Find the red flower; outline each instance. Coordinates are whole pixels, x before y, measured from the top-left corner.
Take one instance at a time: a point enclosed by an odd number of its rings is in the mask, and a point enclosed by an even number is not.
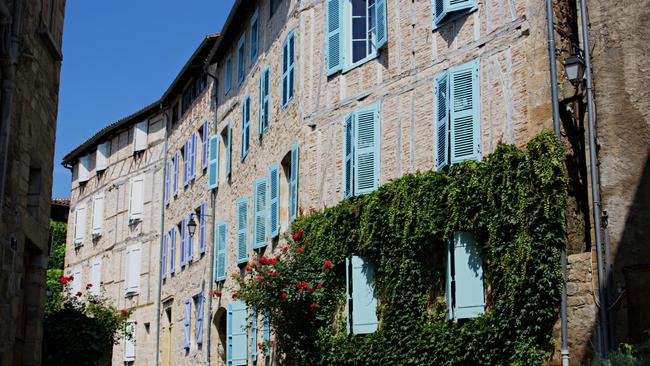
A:
[[[309,286],[308,290],[311,294],[312,293],[314,292],[314,288],[310,287]]]
[[[322,287],[320,283],[317,283],[316,288],[317,289],[321,289],[321,287]]]
[[[281,296],[283,298],[281,299],[286,299],[287,297],[287,293],[285,292],[283,292]]]
[[[73,300],[77,301],[75,300],[77,300],[77,296],[73,296]]]
[[[270,283],[266,282],[265,285],[267,288],[270,287]]]
[[[71,280],[74,280],[74,275],[70,275],[68,278],[69,282]]]
[[[246,272],[251,272],[252,269],[250,265],[247,265],[245,268]]]
[[[82,296],[82,292],[80,291],[79,290],[76,294],[77,297],[81,297]]]
[[[215,291],[209,291],[209,296],[212,297],[213,297],[215,293],[213,292]]]
[[[235,299],[239,296],[239,294],[235,292],[235,293],[232,294],[232,298]]]
[[[278,259],[277,258],[273,258],[270,260],[270,264],[272,265],[276,265]]]
[[[261,256],[263,257],[260,257],[258,261],[259,261],[260,264],[267,264],[268,262],[267,258],[265,256]]]
[[[60,280],[59,278],[61,284],[67,284],[68,282],[68,278],[62,275],[61,277],[60,275]]]
[[[294,232],[293,239],[294,241],[298,240],[304,236],[304,231],[302,230],[298,230],[295,234]]]
[[[258,343],[258,348],[260,349],[264,348],[263,347],[262,343]]]
[[[316,304],[315,302],[310,305],[310,306],[312,309],[316,309],[318,307],[317,302]]]
[[[121,312],[121,316],[123,317],[127,317],[128,313],[126,309],[122,309]]]
[[[264,280],[262,279],[264,278],[260,275],[256,278],[260,281]]]
[[[223,296],[222,295],[222,293],[223,292],[220,291],[216,292],[216,296],[219,297]]]
[[[303,249],[302,247],[299,247],[295,250],[299,253],[302,253]]]
[[[288,250],[288,246],[283,246],[282,249],[283,252],[287,252]]]
[[[325,270],[330,269],[332,269],[333,266],[330,260],[326,260],[324,263],[323,267]]]
[[[88,283],[86,286],[86,289],[89,289],[93,286],[92,283]]]

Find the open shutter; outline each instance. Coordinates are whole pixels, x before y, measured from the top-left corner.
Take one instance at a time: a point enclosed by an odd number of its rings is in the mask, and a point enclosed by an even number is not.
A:
[[[480,160],[479,111],[479,107],[478,92],[479,88],[478,79],[478,61],[473,61],[452,69],[449,71],[450,93],[450,118],[451,140],[451,164],[459,163],[465,160]]]
[[[129,217],[131,221],[140,221],[143,219],[144,209],[144,181],[145,177],[143,174],[132,179],[131,184],[131,195]]]
[[[270,340],[270,316],[268,312],[265,312],[263,318],[263,341],[265,341],[265,342]]]
[[[258,129],[258,139],[261,140],[264,129],[264,82],[265,68],[261,73],[259,84],[259,109],[258,116],[259,114]]]
[[[475,5],[476,0],[446,0],[444,1],[448,2],[447,7],[447,13],[451,12],[469,9],[473,8]]]
[[[92,232],[93,236],[97,236],[101,235],[102,231],[103,224],[104,218],[104,205],[105,197],[103,191],[94,197],[93,214],[92,228]]]
[[[193,236],[189,236],[189,229],[185,229],[186,235],[186,247],[187,251],[186,256],[186,262],[189,266],[193,258]],[[190,222],[191,214],[188,214],[187,218],[186,219],[186,225]]]
[[[184,348],[189,351],[190,345],[190,334],[191,312],[191,300],[188,298],[186,298],[184,303],[185,307],[184,328]]]
[[[263,133],[268,130],[270,122],[270,67],[266,66],[262,73],[261,83],[262,83],[261,87],[263,91],[260,107],[260,112],[263,116],[261,125]]]
[[[257,359],[257,320],[258,322],[256,308],[252,306],[251,313],[251,357],[254,363]]]
[[[378,105],[374,105],[360,110],[356,113],[355,126],[354,130],[355,134],[355,150],[354,173],[354,195],[360,195],[366,194],[375,191],[379,185],[379,171],[380,167],[379,150],[380,138],[379,115]]]
[[[180,153],[177,151],[174,157],[173,166],[174,164],[173,171],[173,192],[174,196],[176,196],[178,192],[178,175],[179,163]]]
[[[436,102],[436,123],[435,127],[436,133],[436,150],[435,154],[436,164],[436,169],[439,170],[448,165],[449,139],[449,108],[448,104],[449,98],[449,91],[448,74],[444,72],[444,74],[436,78],[436,94],[435,98]]]
[[[108,166],[109,159],[110,153],[110,142],[106,142],[99,145],[97,149],[96,160],[95,170],[99,172],[105,170]]]
[[[203,342],[203,310],[204,296],[202,291],[198,293],[197,300],[197,339],[197,345],[201,345]]]
[[[136,244],[127,248],[126,252],[125,267],[126,265],[125,282],[125,292],[127,296],[129,296],[137,294],[139,290],[140,273],[141,255],[141,249],[140,244]]]
[[[174,273],[175,273],[175,266],[176,244],[176,229],[172,228],[170,232],[170,252],[169,265],[169,269],[170,275]]]
[[[259,31],[258,10],[256,10],[250,22],[250,60],[251,66],[257,56],[259,40]]]
[[[217,224],[215,231],[216,231],[215,236],[216,243],[215,246],[215,281],[224,281],[226,278],[226,234],[227,227],[225,222],[220,222],[222,223]]]
[[[477,249],[474,237],[470,232],[455,232],[453,239],[453,267],[454,273],[453,279],[455,286],[454,318],[459,319],[476,317],[484,313],[485,302],[484,297],[484,290],[482,276],[482,261]]]
[[[148,121],[144,121],[136,124],[134,130],[134,152],[146,150],[147,145]]]
[[[180,261],[181,269],[185,266],[186,262],[186,229],[187,223],[186,218],[184,218],[181,223],[180,234],[181,239],[180,254]]]
[[[230,177],[231,173],[231,169],[232,147],[232,132],[231,123],[229,122],[227,126],[227,139],[225,149],[226,158],[225,161],[226,166],[225,169],[225,173],[227,177]]]
[[[267,230],[266,226],[267,198],[267,180],[265,177],[256,180],[254,188],[254,230],[253,228],[254,236],[253,247],[254,249],[266,246],[266,240]]]
[[[247,95],[244,99],[242,106],[242,118],[243,122],[242,127],[242,141],[241,160],[243,161],[249,151],[250,143],[250,96]]]
[[[280,189],[279,184],[280,178],[279,173],[279,169],[277,165],[272,165],[269,170],[269,217],[270,233],[270,237],[273,238],[277,237],[279,234],[280,223],[279,219],[280,215],[280,203],[279,199]]]
[[[209,144],[209,149],[208,176],[208,189],[214,189],[218,187],[219,179],[218,180],[219,166],[219,148],[220,136],[211,136]]]
[[[78,247],[82,245],[85,237],[86,227],[86,218],[87,214],[86,209],[86,204],[84,203],[78,205],[75,210],[75,229],[74,227],[75,233],[74,238],[75,247]]]
[[[190,167],[190,180],[194,180],[196,176],[196,155],[198,135],[197,132],[194,132],[190,141],[191,152]]]
[[[166,277],[167,263],[166,265],[167,258],[167,254],[168,248],[170,244],[169,235],[168,233],[165,233],[163,239],[163,244],[161,260],[161,275],[162,279],[165,279]]]
[[[190,151],[190,141],[189,139],[185,142],[184,146],[183,161],[183,187],[186,187],[188,183],[189,179],[189,173]]]
[[[355,143],[354,132],[354,114],[346,116],[344,123],[344,156],[343,179],[344,198],[348,198],[354,195],[354,147]]]
[[[434,26],[434,30],[436,27],[438,25],[447,14],[447,6],[448,0],[431,0],[433,10]]]
[[[166,205],[168,205],[170,201],[170,193],[171,173],[172,175],[171,168],[172,166],[170,162],[168,162],[170,161],[166,162],[164,192],[164,201]]]
[[[202,169],[205,170],[208,166],[208,143],[210,134],[209,133],[209,125],[208,121],[205,121],[203,127],[202,149]]]
[[[248,198],[242,198],[237,201],[238,223],[238,264],[246,262],[248,259],[248,237],[249,233],[248,222]]]
[[[99,255],[91,261],[90,265],[89,278],[89,282],[92,286],[88,290],[89,293],[97,296],[100,294],[101,280],[101,269],[102,259]]]
[[[206,213],[207,215],[206,207],[206,203],[202,202],[200,209],[199,226],[200,254],[206,253],[205,252],[206,248],[205,244],[206,242]]]
[[[229,55],[225,63],[225,77],[224,94],[226,94],[227,95],[231,88],[232,80],[232,60],[230,55]]]
[[[82,156],[79,160],[78,167],[78,176],[77,178],[79,183],[87,182],[90,178],[89,171],[90,163],[90,159],[88,155],[84,155],[86,156]]]
[[[327,74],[328,76],[342,70],[344,50],[343,29],[344,24],[343,17],[343,0],[327,0],[327,32],[328,37],[327,66]]]
[[[377,302],[373,286],[374,278],[374,266],[363,257],[354,256],[347,260],[348,280],[347,284],[348,288],[348,295],[351,301],[351,311],[348,320],[348,332],[355,334],[364,334],[371,333],[377,330],[378,325],[378,321],[376,313]]]
[[[236,366],[241,365],[247,365],[248,358],[247,343],[247,308],[245,303],[241,301],[236,301],[228,305],[227,334],[228,338],[227,351],[227,359],[228,365]]]
[[[131,337],[124,337],[124,343],[125,341],[124,350],[124,361],[129,362],[135,361],[135,355],[136,333],[137,328],[135,322],[129,321],[126,326],[131,332]]]
[[[376,0],[374,11],[375,10],[376,27],[375,30],[375,45],[376,49],[380,49],[382,47],[387,43],[387,17],[386,0]]]
[[[297,144],[294,144],[291,153],[291,168],[290,191],[290,215],[289,219],[291,223],[296,219],[298,210],[298,195],[299,165],[299,149]]]

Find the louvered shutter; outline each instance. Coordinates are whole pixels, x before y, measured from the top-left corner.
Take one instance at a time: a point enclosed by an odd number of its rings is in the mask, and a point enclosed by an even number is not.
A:
[[[297,144],[294,144],[291,153],[291,167],[290,190],[290,215],[289,219],[291,223],[296,219],[298,210],[298,194],[299,182],[298,184],[299,176],[299,149]]]
[[[219,179],[218,180],[219,166],[219,148],[220,136],[212,136],[210,139],[209,148],[210,152],[209,152],[208,175],[208,189],[214,189],[218,187]]]
[[[226,60],[225,67],[225,77],[224,94],[228,94],[231,88],[232,80],[232,60],[230,55]]]
[[[275,238],[279,235],[280,223],[279,219],[280,215],[280,202],[279,198],[280,192],[279,181],[280,183],[279,169],[277,165],[272,165],[269,170],[269,214],[270,236],[271,238]]]
[[[190,160],[190,180],[194,180],[196,176],[196,162],[197,138],[197,134],[198,133],[194,132],[191,138],[190,143],[190,149],[191,153]]]
[[[459,163],[465,160],[480,160],[479,119],[479,104],[478,93],[479,89],[478,78],[478,62],[474,61],[449,70],[450,94],[450,115],[451,143],[451,164]]]
[[[343,31],[344,24],[343,15],[343,0],[327,0],[327,34],[328,38],[327,65],[327,74],[328,76],[342,70],[344,50]]]
[[[463,10],[474,8],[476,0],[445,0],[447,3],[447,13]]]
[[[140,244],[136,244],[131,246],[127,248],[126,255],[125,293],[129,296],[137,294],[139,290],[140,275],[141,255],[141,249]]]
[[[250,96],[247,95],[244,99],[242,106],[242,136],[241,134],[242,144],[241,155],[240,157],[242,162],[245,158],[249,150],[250,142]]]
[[[376,0],[375,7],[375,18],[376,22],[375,35],[375,45],[376,49],[383,47],[387,42],[387,7],[386,0]]]
[[[191,309],[191,300],[188,298],[186,298],[184,303],[185,305],[184,331],[184,348],[189,351],[190,345],[190,339]]]
[[[228,305],[227,334],[227,359],[228,365],[236,366],[241,365],[247,365],[248,358],[247,343],[247,308],[245,303],[241,301],[236,301]]]
[[[186,237],[186,248],[187,252],[186,255],[186,262],[189,266],[193,258],[193,236],[189,236],[189,229],[185,229]],[[192,216],[192,214],[188,214],[187,218],[186,219],[186,225],[189,223]]]
[[[256,10],[251,20],[250,31],[251,36],[250,45],[250,62],[252,65],[258,53],[259,33],[258,9]]]
[[[267,220],[266,216],[267,208],[267,178],[260,178],[255,182],[254,189],[254,227],[253,231],[254,235],[253,246],[254,249],[266,246],[266,240],[267,230],[266,226]]]
[[[143,121],[135,125],[134,134],[134,152],[145,150],[147,146],[148,121]]]
[[[129,214],[130,220],[136,221],[140,221],[143,219],[144,209],[144,181],[145,177],[143,174],[132,179],[131,186],[130,215]]]
[[[248,199],[242,198],[237,201],[238,223],[238,264],[246,262],[248,259],[248,237],[249,233],[248,222]]]
[[[269,341],[270,339],[270,316],[268,312],[265,312],[263,318],[263,341]]]
[[[257,359],[257,320],[258,322],[256,308],[252,306],[251,313],[251,357],[254,363]]]
[[[354,195],[354,147],[355,143],[354,132],[354,114],[346,116],[344,123],[344,151],[343,184],[344,198],[348,198]]]
[[[232,147],[232,132],[231,123],[229,122],[227,126],[227,146],[225,146],[226,162],[225,173],[227,177],[230,177],[231,173],[231,169]]]
[[[104,216],[104,205],[105,197],[103,191],[94,197],[93,214],[92,228],[92,232],[93,236],[97,236],[101,235],[103,226]]]
[[[453,280],[455,286],[454,319],[473,318],[483,314],[485,305],[482,275],[482,261],[475,242],[474,236],[468,232],[455,232],[453,239],[453,271],[454,269]]]
[[[447,5],[448,0],[431,0],[432,7],[433,11],[434,25],[434,30],[437,26],[437,24],[439,24],[446,15],[447,13]]]
[[[162,279],[166,279],[166,275],[167,263],[166,265],[167,257],[167,253],[169,245],[170,245],[169,234],[165,233],[163,239],[163,244],[161,260],[161,275]]]
[[[81,265],[77,265],[72,269],[71,273],[73,276],[71,287],[70,285],[71,295],[75,295],[77,292],[81,291],[82,280],[83,280],[82,276],[82,272],[83,270]]]
[[[197,345],[201,345],[203,342],[203,310],[204,296],[202,291],[198,293],[197,300],[197,339]]]
[[[202,149],[202,169],[205,170],[208,166],[208,143],[210,134],[209,133],[209,125],[208,121],[205,121],[203,127]]]
[[[96,156],[96,163],[95,170],[99,172],[105,170],[108,166],[109,159],[110,153],[110,142],[105,142],[98,145]]]
[[[183,187],[186,187],[188,183],[189,179],[189,175],[190,149],[190,140],[187,140],[184,145],[183,162]]]
[[[81,183],[86,182],[88,181],[90,177],[89,172],[89,168],[90,164],[88,155],[87,155],[85,156],[84,156],[79,159],[78,168],[78,182]]]
[[[89,277],[89,282],[92,286],[87,290],[91,294],[97,296],[100,294],[101,280],[101,271],[102,257],[97,257],[92,260],[90,264]]]
[[[164,194],[165,198],[164,201],[166,205],[168,205],[170,201],[170,193],[171,173],[172,175],[171,168],[171,164],[172,163],[168,162],[166,163],[165,176]]]
[[[124,337],[125,341],[124,352],[124,361],[129,362],[135,361],[136,332],[137,328],[135,322],[129,321],[126,326],[131,330],[131,337]]]
[[[174,157],[173,166],[174,164],[173,171],[173,192],[174,196],[176,196],[178,192],[178,175],[179,163],[180,153],[177,151]]]
[[[379,114],[378,106],[374,105],[360,110],[356,113],[354,133],[355,131],[355,150],[354,173],[354,195],[361,195],[375,191],[379,185],[379,178],[380,160],[379,151],[380,137]]]
[[[206,248],[205,244],[206,242],[206,213],[207,215],[206,207],[206,203],[202,202],[200,209],[199,226],[200,254],[206,253],[205,252]]]
[[[436,78],[436,94],[435,98],[436,102],[435,126],[436,134],[436,150],[435,154],[436,162],[436,169],[439,170],[448,165],[449,139],[449,108],[448,104],[449,98],[449,91],[448,74],[444,72],[444,74]]]
[[[374,280],[374,266],[363,257],[355,256],[347,260],[348,280],[347,284],[348,288],[348,292],[351,302],[352,311],[348,319],[348,327],[351,332],[355,334],[364,334],[371,333],[377,330],[378,325],[378,321],[376,313],[377,302],[373,286]]]
[[[87,217],[86,207],[85,203],[84,203],[77,206],[75,210],[75,234],[74,239],[75,247],[78,247],[82,245],[85,237],[86,227],[86,215]]]
[[[215,231],[216,231],[215,236],[216,243],[215,246],[215,281],[224,281],[226,278],[226,244],[227,227],[225,222],[220,222],[222,223],[217,224]]]
[[[170,275],[175,273],[175,266],[176,244],[176,229],[172,228],[170,232],[170,249],[169,268]]]
[[[258,136],[260,140],[262,138],[262,134],[268,130],[269,124],[269,94],[270,82],[269,78],[270,74],[270,69],[267,65],[263,70],[261,74],[260,81],[260,98],[259,123]]]
[[[187,225],[186,218],[184,218],[181,223],[180,234],[181,239],[180,254],[180,261],[181,269],[185,267],[186,261],[186,227]]]

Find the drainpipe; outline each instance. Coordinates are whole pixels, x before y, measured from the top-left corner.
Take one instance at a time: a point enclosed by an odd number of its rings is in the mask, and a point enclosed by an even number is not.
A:
[[[553,125],[555,134],[561,141],[561,134],[559,110],[558,92],[557,87],[557,68],[555,51],[554,28],[554,17],[552,0],[546,0],[547,22],[548,44],[549,63],[551,84],[551,95],[552,103]],[[560,313],[561,319],[561,356],[562,366],[569,366],[569,356],[567,336],[567,265],[566,246],[562,246],[560,250],[561,252],[561,262],[563,281],[561,297],[561,309]]]
[[[603,272],[603,263],[601,213],[600,193],[597,150],[595,132],[595,122],[593,92],[593,83],[591,73],[591,67],[590,50],[587,21],[586,0],[580,0],[580,7],[581,23],[583,42],[582,48],[584,53],[587,101],[590,159],[590,180],[593,203],[593,216],[597,255],[597,264],[600,309],[601,351],[602,355],[606,356],[609,348],[608,343],[607,306],[607,290],[604,284],[605,280]]]
[[[161,203],[161,211],[160,215],[161,219],[160,230],[159,261],[157,294],[156,309],[156,346],[155,361],[154,365],[158,365],[159,363],[160,338],[161,300],[162,274],[163,246],[164,242],[165,208],[165,196],[166,192],[165,187],[165,179],[167,172],[167,156],[168,134],[167,128],[168,122],[168,116],[166,112],[163,112],[164,133],[163,166],[162,192],[163,192]],[[160,110],[163,111],[163,106],[161,101],[160,106]]]

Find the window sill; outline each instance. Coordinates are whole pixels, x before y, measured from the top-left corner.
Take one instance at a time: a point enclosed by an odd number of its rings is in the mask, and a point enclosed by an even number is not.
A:
[[[366,63],[379,57],[379,53],[380,52],[376,51],[375,52],[356,62],[352,64],[344,66],[341,72],[343,74],[345,74],[350,71]]]

